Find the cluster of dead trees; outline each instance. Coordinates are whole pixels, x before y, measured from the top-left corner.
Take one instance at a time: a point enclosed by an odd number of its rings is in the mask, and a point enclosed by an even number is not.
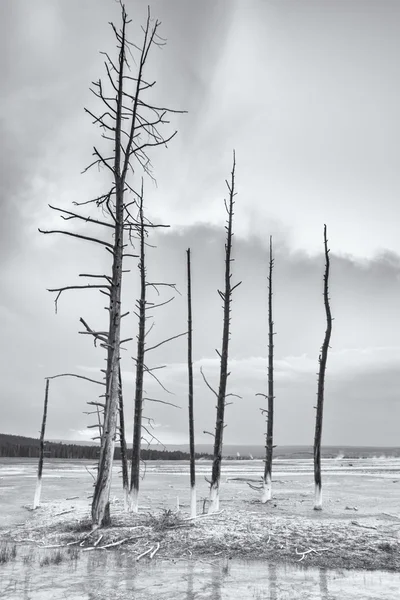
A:
[[[123,488],[126,510],[137,513],[141,464],[141,445],[144,438],[156,439],[151,429],[151,420],[143,414],[144,402],[165,402],[144,396],[144,375],[150,376],[163,385],[147,361],[148,353],[162,345],[181,336],[188,336],[188,399],[190,456],[191,514],[196,515],[193,376],[192,353],[191,260],[190,248],[187,252],[187,330],[151,346],[147,342],[147,335],[152,326],[148,324],[153,311],[172,300],[151,302],[147,293],[164,288],[175,290],[174,284],[149,280],[146,265],[147,238],[152,229],[167,225],[153,224],[145,215],[143,174],[153,179],[151,160],[148,152],[160,146],[166,146],[176,133],[165,135],[163,131],[171,114],[181,112],[153,104],[147,97],[157,82],[147,80],[146,69],[152,49],[165,43],[159,35],[160,23],[148,13],[140,46],[131,42],[127,34],[130,21],[122,2],[120,28],[112,25],[117,51],[115,58],[104,52],[105,81],[95,81],[91,90],[102,106],[98,112],[86,111],[101,129],[107,151],[93,147],[93,161],[85,170],[95,167],[102,168],[110,177],[110,185],[105,193],[91,200],[75,204],[76,210],[50,206],[65,221],[82,221],[103,234],[86,235],[75,230],[62,229],[40,230],[44,234],[59,234],[102,247],[110,258],[109,271],[104,273],[80,273],[85,283],[50,289],[55,295],[55,307],[64,291],[93,289],[105,296],[108,315],[108,326],[99,331],[81,317],[82,335],[90,336],[105,352],[104,380],[100,381],[71,373],[60,374],[56,377],[80,377],[104,388],[99,401],[89,403],[97,421],[90,427],[98,429],[100,452],[96,474],[92,508],[93,529],[110,523],[110,491],[115,444],[118,439],[121,447]],[[232,252],[236,162],[234,154],[230,179],[227,183],[228,199],[224,202],[227,214],[225,251],[225,275],[223,289],[218,291],[223,307],[223,328],[221,349],[217,351],[220,359],[219,387],[214,390],[203,373],[204,382],[216,397],[216,415],[209,509],[212,513],[219,509],[219,494],[226,407],[232,394],[227,392],[230,330],[233,292],[241,283],[232,284]],[[125,418],[120,359],[122,345],[135,337],[122,338],[121,324],[128,313],[122,306],[122,286],[128,260],[138,260],[139,292],[134,312],[137,318],[132,455],[132,464],[128,465],[125,434]],[[266,415],[267,421],[265,469],[263,480],[262,502],[268,501],[272,495],[273,420],[274,406],[272,288],[273,258],[272,237],[270,241],[269,283],[268,386]],[[324,379],[331,326],[328,294],[329,260],[325,230],[325,247],[326,265],[324,294],[328,326],[320,358],[315,449],[316,507],[321,504],[320,450],[324,385]],[[41,440],[43,446],[49,386],[49,377],[46,382],[46,391]],[[39,505],[43,456],[39,462],[38,483],[34,505]],[[82,207],[98,209],[96,216],[82,214]]]
[[[156,439],[151,430],[151,420],[143,415],[143,403],[158,400],[144,397],[143,381],[145,372],[157,379],[153,369],[147,365],[147,354],[164,343],[187,333],[174,336],[151,347],[146,344],[149,317],[162,303],[149,302],[147,295],[150,288],[157,291],[162,287],[175,288],[174,284],[150,281],[147,276],[146,261],[147,236],[152,228],[166,226],[152,223],[145,216],[143,175],[138,177],[138,170],[153,179],[151,159],[148,154],[150,149],[167,145],[177,132],[165,136],[163,131],[172,113],[181,112],[153,104],[147,97],[157,82],[146,79],[146,69],[152,49],[165,43],[159,34],[160,21],[152,20],[149,9],[140,46],[128,40],[127,30],[131,22],[121,2],[121,24],[119,28],[111,24],[117,48],[116,58],[104,52],[105,81],[99,80],[93,83],[91,90],[102,106],[98,112],[84,109],[93,119],[93,123],[100,127],[107,151],[102,151],[97,147],[93,148],[93,161],[84,171],[97,166],[110,174],[110,187],[105,193],[91,200],[74,204],[82,207],[95,206],[101,214],[100,218],[51,206],[66,221],[74,220],[83,221],[105,234],[86,235],[69,230],[39,230],[45,234],[59,234],[102,246],[110,257],[109,273],[80,273],[86,282],[80,285],[69,285],[49,290],[56,294],[56,307],[62,293],[68,290],[93,289],[100,291],[106,297],[109,325],[103,330],[94,329],[84,318],[79,319],[84,329],[80,333],[90,336],[106,352],[106,367],[103,371],[105,381],[89,380],[103,386],[104,392],[98,402],[89,402],[98,421],[92,426],[99,429],[100,451],[92,507],[93,526],[98,527],[109,523],[109,501],[115,442],[118,436],[121,444],[123,482],[126,508],[131,511],[137,511],[140,476],[140,452],[142,437],[146,431],[150,439]],[[120,358],[123,344],[134,338],[121,339],[121,322],[128,313],[122,310],[122,286],[127,260],[138,258],[140,292],[134,311],[138,319],[133,434],[133,448],[129,482],[125,434],[124,411]],[[139,178],[139,189],[135,186]]]

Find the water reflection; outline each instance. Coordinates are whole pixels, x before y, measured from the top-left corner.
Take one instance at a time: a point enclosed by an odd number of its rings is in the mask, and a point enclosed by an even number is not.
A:
[[[187,574],[187,591],[186,600],[194,600],[195,596],[194,587],[194,564],[191,560],[188,565]]]
[[[222,566],[222,570],[220,564],[216,563],[211,566],[211,582],[212,598],[216,600],[221,600],[221,595],[223,579],[227,572],[227,567]]]
[[[320,592],[321,600],[329,600],[328,581],[327,574],[327,570],[321,568],[319,574],[319,580]]]
[[[47,564],[46,559],[51,551],[26,549],[26,557],[19,553],[15,562],[0,565],[0,598],[6,600],[108,600],[194,600],[199,598],[213,600],[279,600],[290,598],[305,600],[312,598],[320,600],[354,600],[383,597],[387,600],[399,600],[400,574],[380,572],[336,571],[270,563],[265,561],[253,562],[229,561],[225,559],[210,561],[192,559],[186,562],[156,561],[149,560],[137,563],[132,555],[127,552],[94,552],[80,553],[78,560],[71,560],[67,553],[59,564]]]
[[[277,572],[276,565],[273,563],[268,563],[268,568],[269,590],[269,600],[278,600],[277,583]]]

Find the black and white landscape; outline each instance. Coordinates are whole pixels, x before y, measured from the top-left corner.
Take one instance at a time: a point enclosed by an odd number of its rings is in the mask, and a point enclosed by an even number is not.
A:
[[[0,416],[0,591],[3,598],[160,598],[214,598],[322,598],[397,598],[400,581],[400,342],[400,245],[398,231],[400,5],[394,0],[216,0],[156,0],[149,6],[142,0],[3,0],[0,7],[1,78],[0,245],[0,318],[2,337]]]

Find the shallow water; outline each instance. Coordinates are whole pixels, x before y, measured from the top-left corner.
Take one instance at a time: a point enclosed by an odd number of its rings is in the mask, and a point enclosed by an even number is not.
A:
[[[21,554],[16,561],[0,566],[0,597],[5,600],[165,600],[197,600],[201,599],[220,600],[370,600],[399,600],[400,574],[395,573],[348,571],[331,571],[273,564],[266,562],[250,562],[221,560],[217,562],[187,561],[157,561],[136,563],[131,555],[120,551],[81,554],[79,559],[72,559],[66,555],[60,564],[40,566],[48,550],[35,550],[34,554],[30,553]]]

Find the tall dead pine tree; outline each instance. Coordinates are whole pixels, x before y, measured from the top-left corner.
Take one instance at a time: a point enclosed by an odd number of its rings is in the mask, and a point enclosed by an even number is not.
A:
[[[329,282],[330,264],[326,225],[324,225],[324,248],[325,260],[324,289],[323,293],[326,316],[327,326],[319,360],[319,368],[316,415],[316,419],[314,443],[314,471],[315,493],[315,499],[314,510],[322,510],[322,494],[321,471],[321,445],[323,418],[325,376],[328,352],[332,328],[332,319],[329,298]]]
[[[220,357],[220,379],[218,393],[214,392],[217,398],[217,406],[213,457],[212,474],[210,484],[209,511],[211,513],[219,510],[219,494],[223,441],[224,421],[227,392],[227,383],[229,374],[228,369],[228,352],[229,348],[232,294],[235,288],[239,286],[241,282],[233,286],[231,284],[232,243],[233,237],[233,214],[235,191],[235,171],[236,163],[234,152],[233,159],[233,165],[231,173],[231,181],[226,183],[229,193],[229,202],[224,201],[228,217],[226,228],[227,235],[225,247],[225,283],[224,292],[217,290],[223,302],[223,325],[222,346],[221,353],[218,353]]]
[[[153,288],[160,295],[159,288],[164,287],[176,289],[175,284],[163,282],[152,282],[147,280],[146,257],[146,242],[148,219],[144,216],[143,201],[143,183],[139,199],[138,227],[139,243],[139,263],[140,295],[136,302],[135,313],[138,319],[137,348],[136,359],[136,381],[135,386],[134,409],[133,439],[131,477],[128,508],[132,512],[138,512],[138,506],[140,479],[141,453],[142,440],[146,440],[144,433],[148,436],[147,440],[149,444],[153,441],[161,444],[160,440],[151,432],[153,419],[143,416],[144,401],[176,406],[166,401],[144,396],[144,375],[150,375],[160,385],[163,390],[168,392],[154,373],[156,369],[164,367],[158,366],[150,368],[146,363],[145,359],[148,353],[173,340],[187,334],[186,332],[170,337],[150,346],[146,343],[146,339],[152,328],[154,323],[146,330],[147,321],[151,316],[151,311],[167,304],[175,298],[173,297],[166,301],[162,301],[157,303],[151,302],[147,299],[147,288]],[[148,426],[143,424],[143,420],[147,420]]]
[[[139,208],[139,216],[140,235],[139,247],[140,257],[138,266],[140,275],[140,296],[137,302],[138,329],[137,340],[136,373],[136,378],[134,406],[133,446],[132,451],[131,482],[129,496],[129,510],[133,512],[138,512],[138,501],[140,478],[140,461],[142,430],[143,402],[143,387],[145,364],[144,365],[145,349],[146,327],[146,287],[145,240],[145,232],[143,208],[143,189],[141,192]]]
[[[194,428],[194,409],[193,404],[194,400],[193,383],[193,369],[192,346],[193,329],[192,328],[192,306],[191,283],[191,253],[190,248],[187,251],[187,291],[188,313],[188,401],[189,423],[189,435],[190,457],[190,486],[191,490],[190,501],[190,507],[191,517],[196,517],[196,493],[195,470],[195,451]]]
[[[34,496],[33,509],[36,509],[40,504],[41,495],[42,479],[43,466],[44,456],[44,440],[47,418],[48,399],[49,393],[49,379],[47,378],[46,380],[44,402],[44,405],[40,438],[39,453],[38,470],[36,487]]]
[[[273,338],[274,334],[273,327],[274,326],[272,312],[272,276],[274,261],[272,251],[272,236],[270,237],[269,256],[268,296],[268,393],[267,397],[268,401],[267,422],[266,445],[266,453],[262,494],[261,501],[263,504],[272,499],[272,472],[273,446],[274,405],[274,347]]]

